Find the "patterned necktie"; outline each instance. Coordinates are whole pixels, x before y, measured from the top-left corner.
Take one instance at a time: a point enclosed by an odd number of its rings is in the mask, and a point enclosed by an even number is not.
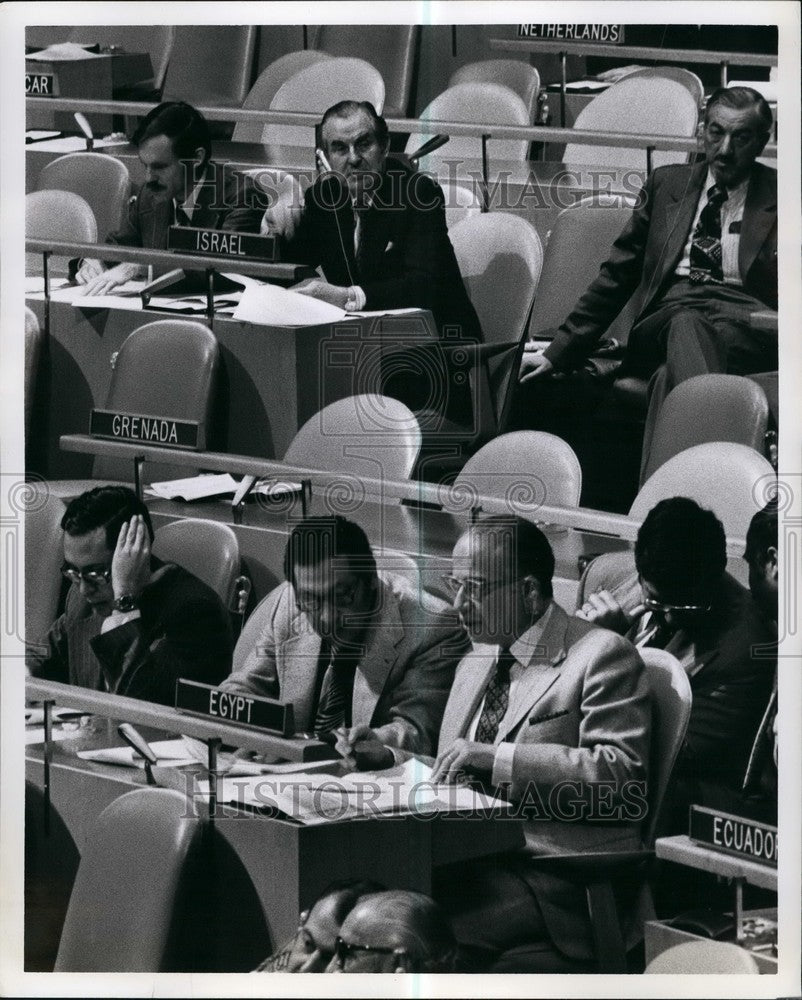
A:
[[[693,234],[690,252],[690,268],[689,279],[693,284],[723,283],[721,236],[721,207],[728,197],[725,187],[714,184],[707,190],[707,202],[703,209]]]
[[[483,743],[494,743],[499,727],[507,711],[509,700],[510,678],[510,670],[516,659],[508,649],[501,649],[493,678],[487,688],[483,706],[476,731],[475,741]]]
[[[321,694],[315,719],[315,732],[326,733],[345,725],[351,726],[351,714],[354,682],[358,656],[335,652],[323,678]]]

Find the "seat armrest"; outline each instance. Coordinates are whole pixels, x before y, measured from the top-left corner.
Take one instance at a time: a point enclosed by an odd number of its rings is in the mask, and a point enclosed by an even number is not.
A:
[[[538,871],[565,877],[591,881],[614,877],[621,874],[630,873],[654,859],[655,855],[654,850],[641,850],[598,852],[584,852],[580,854],[548,855],[531,858],[530,865]]]
[[[773,310],[766,309],[753,312],[749,314],[749,324],[752,329],[773,332],[778,332],[778,312]]]

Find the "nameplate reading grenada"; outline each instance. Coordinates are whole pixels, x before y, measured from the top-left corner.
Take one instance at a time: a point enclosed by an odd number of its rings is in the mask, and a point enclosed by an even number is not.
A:
[[[54,78],[52,74],[30,73],[25,73],[25,94],[30,96],[49,97],[54,96]]]
[[[90,416],[90,435],[130,443],[137,443],[194,450],[199,449],[200,425],[197,421],[185,421],[162,417],[105,410],[92,409]]]
[[[275,700],[230,692],[197,682],[179,679],[176,688],[176,710],[273,733],[288,738],[294,735],[294,711],[291,703],[283,703]]]
[[[168,250],[191,254],[229,257],[233,259],[273,262],[277,259],[277,242],[274,237],[232,231],[173,226],[169,229],[168,240]]]
[[[690,823],[689,836],[693,841],[740,858],[776,868],[778,853],[778,836],[776,827],[749,819],[699,806],[692,805],[690,811]]]

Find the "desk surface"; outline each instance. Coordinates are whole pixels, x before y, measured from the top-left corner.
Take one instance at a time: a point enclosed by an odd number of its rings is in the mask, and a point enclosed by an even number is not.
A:
[[[778,887],[777,869],[771,867],[713,850],[695,842],[685,835],[673,836],[675,837],[659,838],[654,845],[657,857],[668,861],[731,878],[743,878],[747,883],[776,892]]]

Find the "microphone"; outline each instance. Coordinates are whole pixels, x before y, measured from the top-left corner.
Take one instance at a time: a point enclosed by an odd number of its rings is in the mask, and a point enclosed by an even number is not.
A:
[[[147,783],[151,785],[155,783],[151,768],[158,763],[158,758],[142,735],[129,723],[123,723],[118,726],[118,732],[122,739],[144,760]]]
[[[417,150],[413,153],[409,155],[409,159],[413,161],[417,161],[422,157],[440,148],[450,140],[449,135],[441,134],[433,137],[426,142]]]
[[[87,151],[92,151],[94,147],[94,138],[92,129],[86,117],[80,112],[74,112],[74,118],[86,139],[86,145]]]
[[[177,268],[151,281],[143,287],[140,294],[142,299],[143,307],[148,305],[152,296],[166,288],[169,287],[185,278],[185,273],[182,269]]]

